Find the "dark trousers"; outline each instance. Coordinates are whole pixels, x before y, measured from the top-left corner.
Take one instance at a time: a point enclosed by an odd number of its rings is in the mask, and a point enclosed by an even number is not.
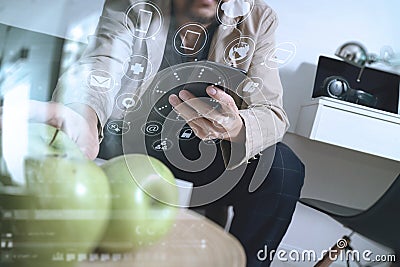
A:
[[[232,205],[234,209],[234,218],[231,226],[230,231],[241,243],[245,250],[247,258],[247,267],[269,266],[271,262],[269,256],[264,260],[264,252],[260,261],[256,254],[267,246],[268,251],[276,250],[286,232],[291,220],[295,209],[296,203],[299,198],[304,179],[305,171],[304,165],[288,146],[281,143],[277,143],[275,151],[275,155],[269,173],[265,173],[266,178],[259,188],[251,194],[248,189],[251,180],[258,164],[264,164],[258,160],[254,160],[248,164],[240,182],[226,195],[222,198],[201,208],[205,209],[205,215],[209,218],[221,224],[224,220],[227,205]]]

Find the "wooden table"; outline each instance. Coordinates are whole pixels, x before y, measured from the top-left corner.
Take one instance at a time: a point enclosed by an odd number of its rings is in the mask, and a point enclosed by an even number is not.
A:
[[[161,267],[219,267],[223,266],[236,267],[245,267],[246,263],[246,259],[244,251],[240,243],[231,235],[225,232],[221,227],[198,214],[192,211],[183,208],[179,213],[176,221],[170,233],[162,240],[156,244],[130,253],[106,255],[108,254],[97,255],[98,259],[90,261],[90,257],[86,262],[79,263],[78,267]]]

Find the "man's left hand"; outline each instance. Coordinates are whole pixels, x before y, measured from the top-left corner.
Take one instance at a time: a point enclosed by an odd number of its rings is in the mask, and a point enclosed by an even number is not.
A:
[[[245,139],[245,126],[233,98],[222,90],[210,85],[206,90],[207,94],[218,102],[221,107],[217,109],[212,107],[186,90],[179,91],[179,97],[173,94],[169,97],[169,101],[179,115],[185,119],[188,124],[199,138],[203,140],[218,139],[227,140],[233,142],[242,143]]]

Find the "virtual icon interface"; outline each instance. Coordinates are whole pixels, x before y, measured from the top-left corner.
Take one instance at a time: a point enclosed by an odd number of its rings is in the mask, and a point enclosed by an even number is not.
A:
[[[255,0],[220,0],[218,6],[217,18],[220,23],[226,26],[235,27],[240,24],[247,19],[250,15],[255,5]]]
[[[125,18],[124,25],[126,28],[135,38],[143,40],[153,38],[158,34],[163,24],[163,17],[161,11],[159,7],[153,3],[149,1],[129,1],[134,3],[127,11],[125,14]]]
[[[227,1],[221,5],[221,8],[226,16],[230,18],[234,18],[244,16],[248,14],[251,10],[251,4],[248,2],[244,0],[230,0],[228,1]]]
[[[241,60],[247,57],[250,50],[250,45],[244,42],[241,42],[234,46],[230,49],[229,54],[230,59],[236,61]]]
[[[139,12],[135,30],[138,32],[142,33],[147,34],[150,27],[153,16],[153,12],[142,9],[140,9]]]
[[[108,132],[114,135],[122,135],[126,133],[130,130],[130,123],[120,120],[116,120],[114,121],[110,121],[107,126],[107,128]]]
[[[193,51],[195,48],[199,40],[201,34],[198,32],[187,30],[182,40],[181,48],[186,49]],[[192,41],[189,42],[189,39],[190,40]],[[190,43],[190,46],[189,44]]]
[[[112,88],[111,87],[111,78],[107,77],[104,77],[96,75],[91,75],[90,85],[94,87],[100,87],[108,89]]]
[[[139,55],[133,55],[126,60],[123,66],[123,67],[125,71],[125,76],[131,80],[136,81],[141,81],[145,80],[152,74],[153,70],[153,66],[151,62],[146,57]]]
[[[135,106],[136,102],[135,99],[131,98],[124,98],[122,101],[122,105],[127,109],[128,109]]]
[[[276,48],[269,58],[269,60],[277,63],[282,64],[286,63],[291,57],[293,55],[293,51],[287,50],[288,49]]]
[[[135,63],[135,64],[130,66],[132,67],[130,68],[134,75],[138,75],[142,73],[143,73],[144,69],[145,68],[141,65],[143,64]]]
[[[92,89],[97,91],[106,92],[111,90],[114,88],[115,82],[111,74],[105,71],[99,70],[93,70],[88,74],[87,79],[87,85]]]
[[[243,89],[243,92],[251,93],[255,91],[259,86],[259,83],[252,82],[248,82],[250,83],[247,83]]]
[[[126,93],[118,96],[116,100],[116,106],[121,110],[125,112],[132,112],[138,110],[141,106],[142,102],[140,98],[136,95],[128,93]]]
[[[193,83],[188,85],[180,86],[171,90],[167,94],[163,91],[154,91],[155,98],[160,97],[154,107],[155,111],[164,118],[171,120],[180,121],[185,120],[177,113],[175,111],[170,104],[168,99],[171,94],[179,95],[179,92],[184,89],[189,91],[205,103],[210,106],[210,109],[217,109],[221,106],[219,103],[211,98],[207,95],[206,90],[207,85],[200,83]]]
[[[172,148],[173,143],[168,139],[162,139],[164,140],[159,140],[155,142],[154,142],[152,146],[155,151],[166,151]]]
[[[180,134],[180,138],[185,139],[190,139],[193,135],[193,130],[191,129],[185,129],[181,135]]]
[[[264,61],[265,66],[271,69],[275,69],[283,67],[291,62],[294,58],[296,54],[297,49],[295,44],[290,42],[285,42],[279,44],[268,52],[265,58],[265,63]]]
[[[230,64],[239,65],[247,61],[252,57],[255,50],[255,41],[248,37],[240,37],[231,42],[226,48],[225,51],[225,59],[226,63]]]
[[[142,131],[143,131],[145,135],[149,136],[153,136],[161,134],[162,130],[162,124],[158,122],[152,121],[147,123],[142,127]]]
[[[263,80],[257,77],[249,77],[238,67],[231,67],[224,64],[205,61],[183,63],[163,70],[157,74],[146,86],[147,90],[144,94],[144,100],[141,112],[145,113],[145,117],[140,117],[135,113],[127,113],[125,119],[136,123],[140,120],[141,130],[134,129],[122,137],[122,145],[125,152],[143,151],[185,174],[185,172],[205,172],[214,168],[217,157],[222,162],[218,149],[218,145],[222,140],[230,136],[221,131],[205,132],[206,138],[194,131],[182,117],[179,121],[179,112],[170,106],[169,97],[173,94],[179,96],[179,92],[184,89],[192,93],[205,104],[211,107],[205,111],[223,114],[220,119],[211,122],[216,126],[224,128],[237,114],[232,114],[223,108],[223,104],[213,100],[206,92],[206,87],[213,86],[225,91],[236,99],[242,99],[243,103],[249,103],[247,99],[250,95],[243,92],[257,92],[263,85]],[[215,188],[215,183],[207,183],[200,189],[195,186],[194,190],[201,190],[205,187],[211,188],[212,194],[196,200],[195,205],[207,203],[219,199],[230,190],[237,181],[230,179],[236,177],[226,177],[225,171],[214,180],[227,178],[227,187],[221,188]],[[234,40],[226,47],[225,56],[228,56],[228,52],[240,47],[239,42],[242,46],[250,48],[242,54],[251,55],[254,51],[255,43],[249,38],[241,37]],[[256,176],[252,178],[252,189],[258,187],[260,181],[266,179],[264,174],[260,177]],[[251,97],[262,97],[258,94],[251,94]],[[204,112],[196,115],[208,117]],[[239,58],[241,50],[236,49]],[[198,138],[197,134],[203,138]]]
[[[203,50],[208,40],[208,36],[207,31],[203,25],[194,23],[190,23],[182,26],[176,32],[174,36],[173,43],[175,49],[178,54],[185,56],[193,56],[197,54]]]

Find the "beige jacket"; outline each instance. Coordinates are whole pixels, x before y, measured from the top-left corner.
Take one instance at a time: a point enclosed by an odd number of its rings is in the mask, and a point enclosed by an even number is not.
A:
[[[86,104],[93,108],[97,114],[102,128],[110,117],[116,118],[122,116],[114,106],[116,97],[121,94],[136,90],[142,84],[133,81],[129,84],[121,84],[121,80],[124,74],[123,63],[136,51],[146,51],[146,56],[152,64],[154,70],[158,70],[161,64],[169,27],[171,8],[171,0],[157,0],[153,1],[162,11],[164,21],[160,30],[155,38],[139,41],[132,35],[125,25],[126,12],[136,0],[107,0],[99,22],[96,35],[89,37],[89,45],[80,61],[66,72],[60,79],[52,99],[67,104],[78,102]],[[261,0],[255,0],[254,8],[250,16],[236,27],[227,27],[219,25],[213,37],[208,58],[211,61],[226,64],[226,47],[234,40],[240,37],[250,37],[255,43],[255,49],[251,59],[236,67],[246,71],[248,77],[259,77],[263,83],[261,92],[250,94],[246,99],[246,104],[240,100],[236,99],[246,130],[246,139],[244,144],[230,144],[225,141],[221,143],[226,164],[229,169],[234,168],[246,162],[268,147],[281,141],[289,125],[286,113],[283,109],[282,96],[283,91],[277,68],[267,68],[264,63],[266,56],[275,46],[274,33],[278,23],[275,12]],[[115,85],[112,90],[105,92],[99,92],[88,87],[87,78],[91,70],[104,70],[110,73],[115,79]],[[154,18],[152,24],[158,23],[157,18]],[[230,63],[235,66],[235,61]],[[128,21],[129,25],[133,23]]]

